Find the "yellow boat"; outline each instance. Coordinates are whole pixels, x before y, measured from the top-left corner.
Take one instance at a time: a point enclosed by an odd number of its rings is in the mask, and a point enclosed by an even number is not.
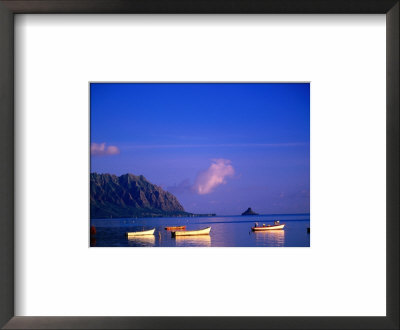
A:
[[[130,237],[135,236],[141,236],[150,235],[154,235],[155,229],[154,227],[153,229],[144,231],[132,232],[128,232],[127,231],[126,236]]]
[[[184,231],[171,231],[172,237],[181,236],[188,236],[205,235],[209,235],[210,233],[211,227],[208,227],[200,230]]]

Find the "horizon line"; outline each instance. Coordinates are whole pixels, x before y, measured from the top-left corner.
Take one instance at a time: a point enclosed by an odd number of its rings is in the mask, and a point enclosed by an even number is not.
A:
[[[147,144],[135,145],[120,145],[120,149],[155,149],[160,148],[158,149],[167,148],[201,148],[224,147],[290,147],[305,146],[309,145],[309,142],[289,142],[287,143],[246,143],[214,144],[153,144],[145,145]]]

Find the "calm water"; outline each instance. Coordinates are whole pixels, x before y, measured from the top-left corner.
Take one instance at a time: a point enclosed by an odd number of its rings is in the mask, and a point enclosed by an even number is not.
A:
[[[184,218],[142,218],[120,219],[93,219],[89,222],[96,227],[96,236],[91,238],[91,246],[102,247],[148,247],[152,246],[167,247],[310,247],[310,234],[307,233],[307,229],[310,225],[310,214],[297,215],[271,215],[249,216],[227,216]],[[186,230],[196,230],[211,226],[211,235],[171,238],[171,232],[165,230],[165,226],[176,226],[179,225],[186,225]],[[260,224],[272,224],[275,219],[286,225],[284,230],[279,230],[267,232],[252,232],[251,228],[256,221]],[[154,236],[146,236],[127,239],[125,232],[146,230],[156,228]]]

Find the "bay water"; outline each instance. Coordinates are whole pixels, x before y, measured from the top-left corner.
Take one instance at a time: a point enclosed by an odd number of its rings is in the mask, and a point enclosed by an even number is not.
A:
[[[310,247],[310,234],[307,230],[310,226],[310,214],[281,214],[279,215],[228,216],[197,217],[163,218],[131,218],[109,219],[90,219],[90,225],[96,227],[96,234],[90,237],[90,247]],[[164,229],[168,226],[182,226],[186,225],[186,230],[196,230],[211,227],[210,235],[172,237],[171,232]],[[281,224],[285,224],[285,229],[262,232],[254,232],[250,229],[256,221],[260,225],[272,225],[275,220],[279,220]],[[128,238],[125,232],[141,231],[151,229],[155,228],[154,235]]]

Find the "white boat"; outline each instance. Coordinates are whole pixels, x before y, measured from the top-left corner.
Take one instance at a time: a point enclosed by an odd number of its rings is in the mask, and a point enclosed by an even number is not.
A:
[[[263,224],[262,226],[258,226],[258,223],[255,223],[255,226],[251,228],[254,231],[262,231],[279,230],[284,229],[285,225],[286,224],[280,224],[280,221],[276,220],[278,221],[274,221],[274,225],[267,225]]]
[[[150,235],[154,235],[155,229],[154,227],[153,229],[144,231],[132,232],[128,232],[127,231],[126,236],[130,237],[135,236],[141,236]]]
[[[205,235],[209,235],[210,233],[211,227],[208,227],[200,230],[184,231],[173,231],[172,233],[172,237],[181,236],[188,236]]]
[[[284,224],[280,225],[271,225],[256,227],[252,227],[252,230],[255,231],[262,231],[279,230],[284,229]]]

